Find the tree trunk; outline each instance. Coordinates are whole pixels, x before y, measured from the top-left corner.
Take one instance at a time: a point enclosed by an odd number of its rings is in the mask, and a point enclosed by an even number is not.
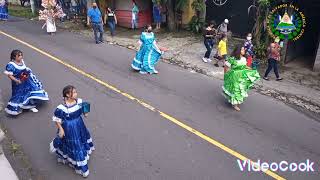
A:
[[[102,17],[103,21],[104,19],[106,8],[106,0],[98,0],[99,4],[99,8],[101,12]]]
[[[167,0],[167,5],[168,15],[167,19],[168,27],[169,31],[174,31],[176,30],[175,23],[175,17],[174,4],[174,0]]]
[[[205,23],[206,17],[206,4],[205,0],[202,0],[202,2],[205,6],[204,10],[203,11],[202,13],[201,11],[200,17]]]

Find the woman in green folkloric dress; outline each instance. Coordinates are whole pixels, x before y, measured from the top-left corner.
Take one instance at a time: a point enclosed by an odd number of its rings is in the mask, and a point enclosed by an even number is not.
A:
[[[223,93],[226,98],[228,102],[232,104],[235,110],[240,111],[239,105],[243,103],[246,97],[248,97],[248,93],[247,93],[252,87],[256,81],[260,79],[260,75],[259,74],[256,70],[252,70],[250,67],[246,66],[245,50],[244,47],[240,46],[232,53],[232,57],[229,57],[226,62],[225,66],[227,66],[228,67],[224,75],[224,80]]]

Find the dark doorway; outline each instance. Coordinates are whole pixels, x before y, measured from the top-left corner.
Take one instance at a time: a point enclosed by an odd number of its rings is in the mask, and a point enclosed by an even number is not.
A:
[[[312,69],[315,61],[317,50],[319,44],[320,30],[320,21],[319,23],[320,15],[319,11],[320,7],[320,1],[316,0],[311,0],[307,1],[300,1],[296,3],[298,7],[302,10],[306,18],[306,23],[305,31],[303,35],[299,40],[290,42],[288,44],[286,59],[285,63],[296,63],[301,67],[305,67],[309,69]]]
[[[233,34],[234,36],[241,37],[245,37],[248,32],[251,32],[255,21],[254,18],[254,13],[255,8],[251,9],[249,16],[248,13],[248,8],[253,4],[253,0],[227,0],[225,4],[221,6],[216,6],[218,5],[214,4],[213,0],[207,0],[206,3],[207,7],[206,8],[206,20],[209,21],[214,20],[217,24],[218,25],[222,23],[225,18],[229,19],[230,24],[229,22],[228,28]]]

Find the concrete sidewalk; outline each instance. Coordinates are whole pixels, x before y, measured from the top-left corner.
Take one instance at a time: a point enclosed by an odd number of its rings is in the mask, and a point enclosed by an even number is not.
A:
[[[2,148],[2,142],[5,137],[5,136],[4,132],[0,129],[0,179],[5,180],[18,180],[18,178],[4,154]]]
[[[5,133],[0,129],[0,179],[3,180],[18,180],[18,178],[15,172],[11,166],[9,162],[5,156],[4,152],[3,151],[2,144],[5,138]],[[0,91],[0,112],[3,111],[4,105],[2,99],[1,92],[1,88]]]
[[[281,72],[280,73],[284,80],[280,82],[275,81],[274,73],[270,73],[271,81],[260,80],[254,88],[262,94],[273,97],[286,103],[295,105],[318,115],[320,115],[320,73],[313,72],[309,69],[294,62],[286,65],[280,68]],[[205,63],[201,60],[206,50],[203,44],[203,39],[201,35],[196,35],[192,33],[185,31],[174,33],[169,33],[163,30],[156,32],[157,42],[162,46],[169,48],[170,50],[163,55],[163,61],[167,63],[177,65],[189,70],[192,73],[199,73],[222,80],[223,80],[223,67],[214,67],[213,63]],[[133,31],[129,29],[121,28],[117,28],[115,37],[111,39],[108,29],[106,29],[104,38],[108,41],[113,41],[115,45],[123,46],[133,50],[137,50],[140,31]],[[90,29],[86,29],[83,25],[66,22],[62,23],[58,22],[57,25],[60,28],[80,33],[93,39],[93,34]],[[244,43],[242,39],[232,38],[228,40],[229,54],[235,46]],[[260,74],[264,73],[266,67],[260,67],[259,70]],[[215,53],[213,50],[212,55]]]

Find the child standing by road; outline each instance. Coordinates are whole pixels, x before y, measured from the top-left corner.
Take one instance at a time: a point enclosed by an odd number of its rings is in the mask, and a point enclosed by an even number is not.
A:
[[[85,125],[83,120],[82,115],[87,116],[88,111],[84,111],[84,104],[81,98],[77,98],[77,92],[74,86],[68,85],[63,89],[63,93],[64,103],[59,105],[56,109],[54,113],[53,120],[56,124],[58,129],[58,135],[50,144],[50,148],[51,152],[55,152],[60,163],[67,164],[75,169],[76,173],[81,175],[86,178],[89,174],[88,164],[89,156],[92,152],[94,148],[90,134]]]
[[[219,61],[222,61],[224,65],[227,55],[227,36],[224,34],[223,33],[220,42],[219,40],[218,49],[218,57]],[[218,62],[217,60],[216,63],[214,65],[217,67],[219,67]]]
[[[252,41],[252,35],[253,34],[249,33],[248,32],[247,39],[244,44],[244,46],[247,58],[247,65],[248,67],[252,67],[252,62],[254,55],[254,49]]]

